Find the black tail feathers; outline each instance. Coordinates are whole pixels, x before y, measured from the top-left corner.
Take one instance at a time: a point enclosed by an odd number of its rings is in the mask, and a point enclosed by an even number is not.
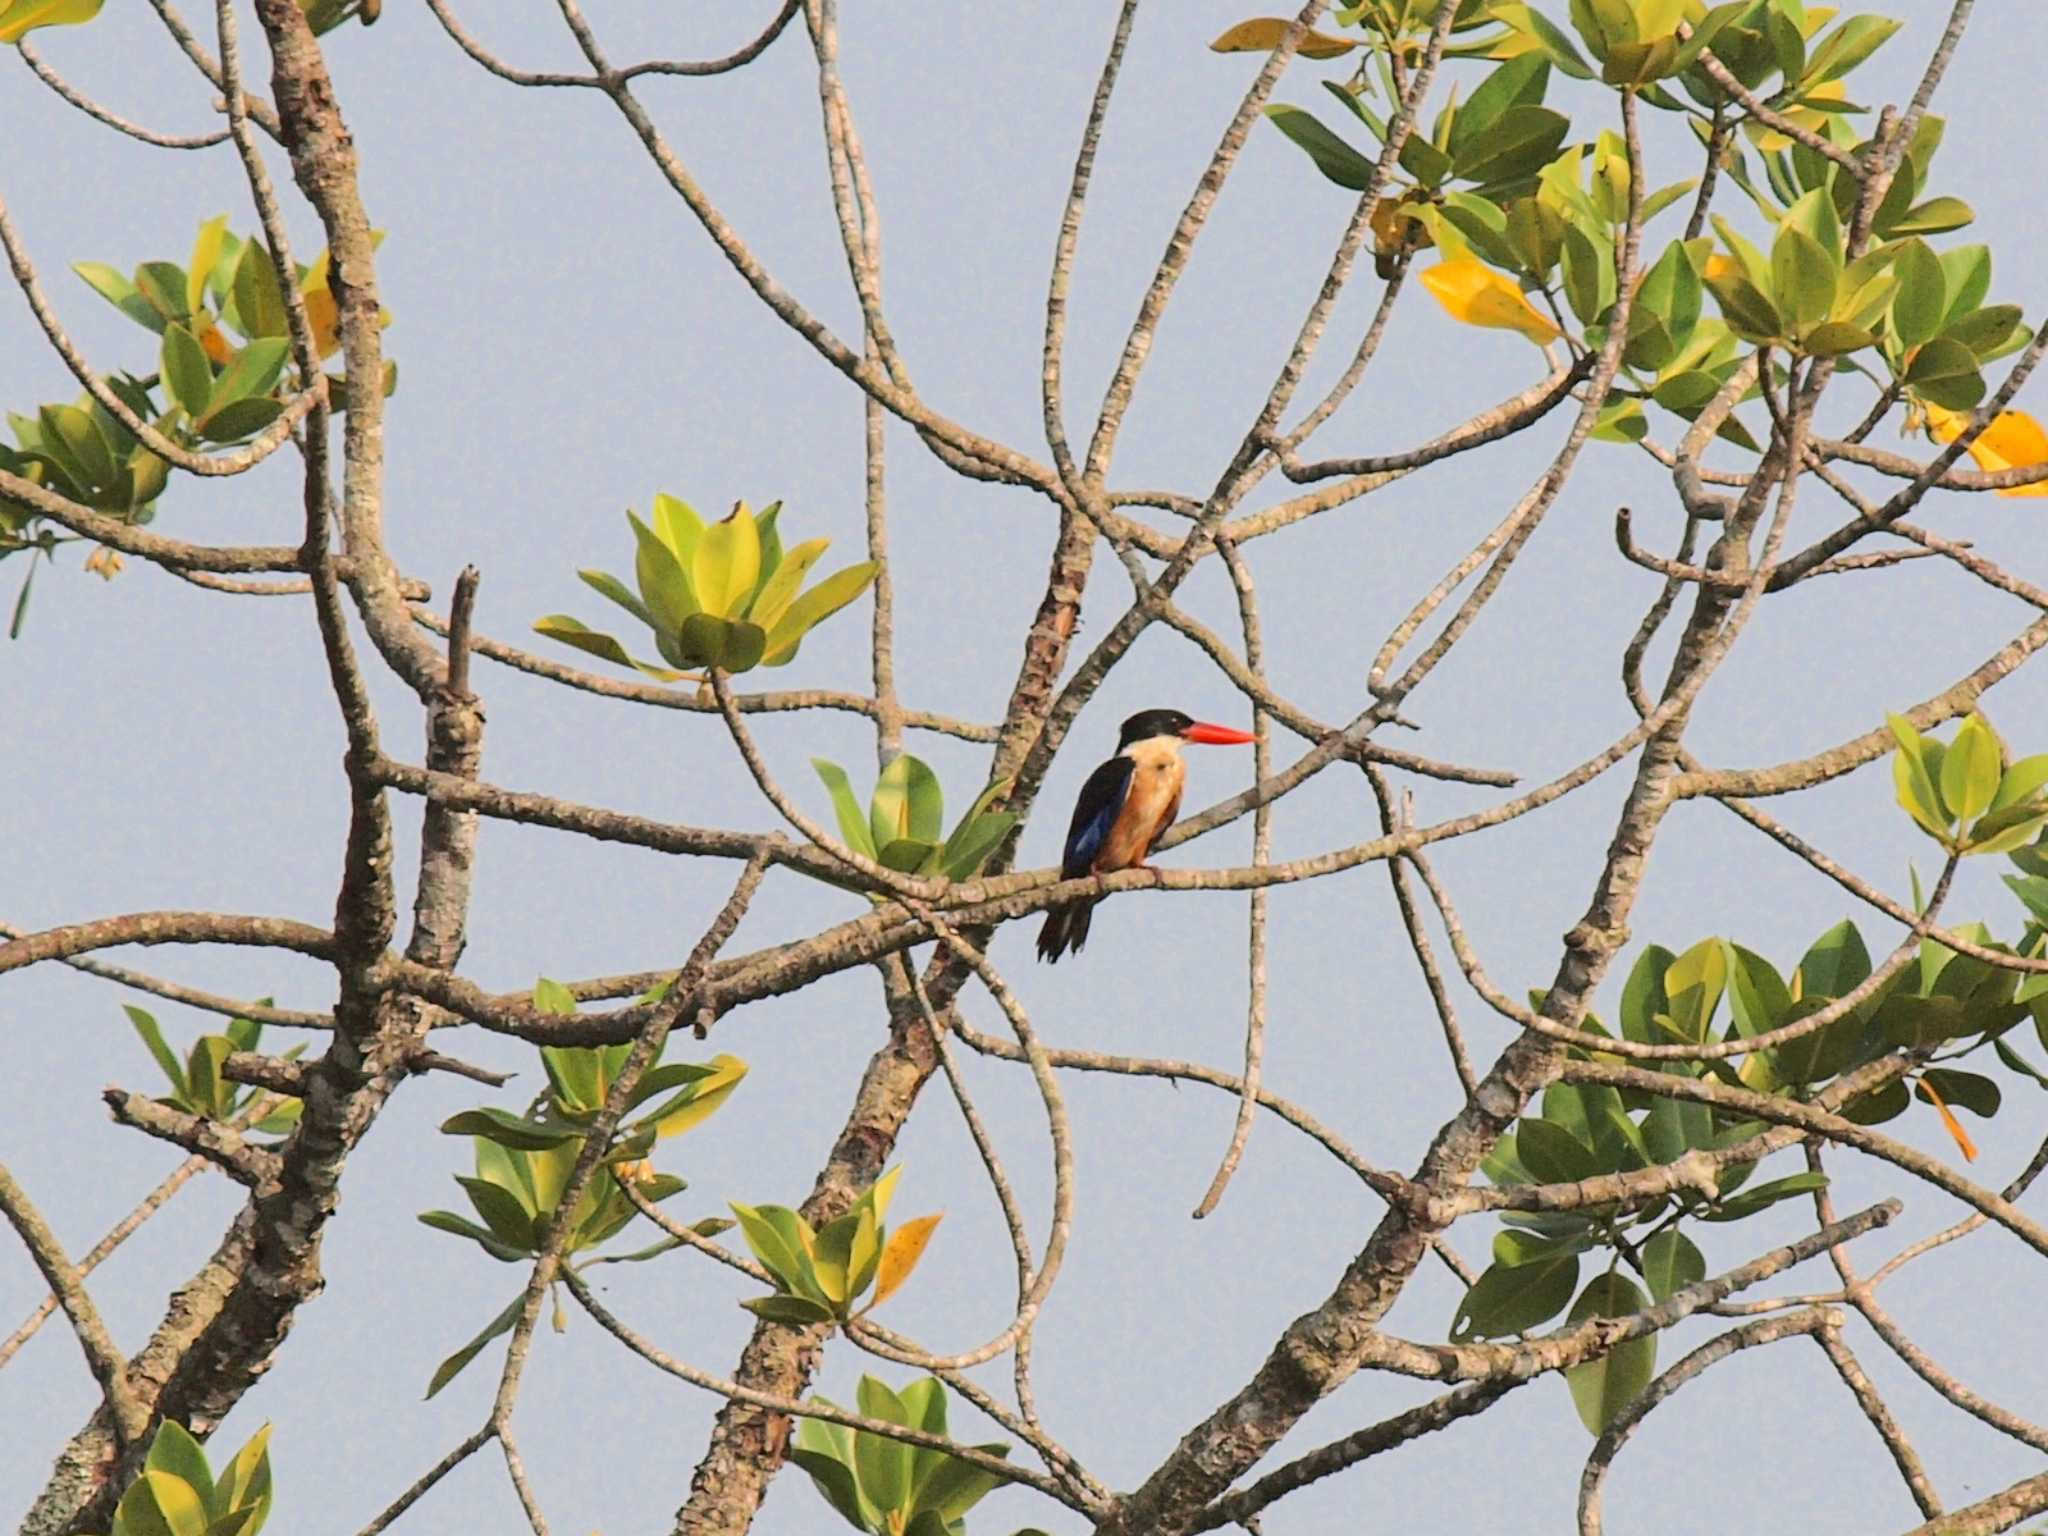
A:
[[[1049,909],[1037,941],[1037,952],[1042,961],[1057,962],[1063,953],[1078,953],[1085,944],[1089,932],[1094,902],[1082,902]]]

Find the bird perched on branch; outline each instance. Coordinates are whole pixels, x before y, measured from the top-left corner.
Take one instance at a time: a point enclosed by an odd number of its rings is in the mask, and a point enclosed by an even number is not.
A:
[[[1252,733],[1197,721],[1179,710],[1151,709],[1132,716],[1122,725],[1117,754],[1096,768],[1082,786],[1065,845],[1061,874],[1063,880],[1141,866],[1157,840],[1176,818],[1185,777],[1182,744],[1242,744],[1254,741]],[[1042,960],[1055,963],[1063,953],[1078,952],[1087,939],[1095,897],[1049,909],[1036,948]]]

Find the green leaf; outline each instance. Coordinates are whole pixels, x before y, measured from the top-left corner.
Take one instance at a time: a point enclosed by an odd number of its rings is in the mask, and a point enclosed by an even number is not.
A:
[[[2022,311],[2015,305],[1995,305],[1976,310],[1948,322],[1942,334],[1947,339],[1967,347],[1981,362],[1988,361],[2010,348],[2016,335],[2024,338],[2027,334],[2022,323]]]
[[[1664,987],[1664,976],[1675,956],[1663,946],[1650,944],[1640,953],[1624,984],[1622,995],[1619,1021],[1623,1038],[1640,1043],[1657,1043],[1660,1038],[1652,1022],[1655,1014],[1668,1011],[1668,1003]]]
[[[656,492],[652,500],[651,518],[654,531],[673,553],[678,562],[686,571],[690,569],[697,546],[705,527],[701,518],[687,503],[665,493]]]
[[[778,562],[773,572],[764,578],[748,609],[748,618],[771,632],[795,598],[804,578],[829,544],[829,539],[813,539],[805,542],[786,552]]]
[[[1693,1043],[1705,1042],[1712,1034],[1712,1021],[1726,986],[1728,967],[1727,947],[1718,939],[1703,940],[1672,961],[1662,980],[1669,1000],[1668,1016],[1675,1023],[1683,1040]]]
[[[644,603],[656,619],[658,629],[679,635],[685,620],[700,611],[700,604],[688,577],[669,545],[629,510],[627,515],[636,539],[636,580]]]
[[[2031,801],[2048,781],[2048,753],[2020,759],[2004,771],[1989,809],[1996,811]]]
[[[175,263],[152,261],[139,266],[134,275],[134,286],[141,296],[164,322],[181,322],[190,317],[186,305],[187,275]]]
[[[580,569],[577,574],[586,584],[626,610],[651,628],[657,627],[652,613],[637,595],[616,577],[596,569]]]
[[[172,399],[196,420],[205,415],[213,393],[213,373],[206,355],[193,334],[182,325],[170,324],[164,331],[161,353],[162,376]]]
[[[1578,79],[1592,79],[1594,73],[1566,33],[1534,6],[1517,3],[1496,3],[1492,8],[1494,17],[1535,41],[1547,59],[1563,73]]]
[[[1600,1358],[1569,1369],[1565,1376],[1580,1418],[1591,1434],[1602,1433],[1650,1382],[1655,1372],[1656,1340],[1653,1334],[1622,1343]],[[1592,1279],[1571,1309],[1571,1323],[1598,1317],[1626,1317],[1644,1309],[1646,1301],[1635,1285],[1620,1274],[1608,1273]]]
[[[1927,768],[1927,742],[1905,717],[1887,714],[1887,722],[1899,746],[1892,762],[1897,801],[1924,830],[1939,839],[1946,840],[1951,819],[1943,805],[1933,776]]]
[[[1982,1118],[1994,1117],[2001,1106],[2002,1094],[1998,1084],[1991,1079],[1974,1073],[1953,1069],[1942,1068],[1925,1070],[1920,1077],[1949,1106],[1965,1108]]]
[[[1567,117],[1544,107],[1518,105],[1507,108],[1499,119],[1474,136],[1451,159],[1451,173],[1458,178],[1485,185],[1525,180],[1551,159],[1571,128]]]
[[[1600,320],[1616,295],[1612,253],[1604,241],[1595,241],[1575,222],[1568,222],[1565,229],[1563,247],[1563,270],[1565,293],[1573,311],[1583,323],[1592,324]]]
[[[1638,442],[1648,435],[1649,425],[1639,400],[1631,398],[1613,399],[1601,410],[1590,435],[1597,440],[1613,442]]]
[[[876,859],[877,849],[871,832],[870,819],[863,812],[844,770],[837,764],[823,758],[811,758],[811,765],[831,796],[842,841],[852,850],[871,860]]]
[[[1452,173],[1453,165],[1450,157],[1419,132],[1414,132],[1404,141],[1398,162],[1423,188],[1437,190]]]
[[[253,341],[260,338],[283,339],[288,332],[288,319],[276,267],[267,248],[252,238],[243,246],[232,282],[232,296],[224,317],[245,337]]]
[[[2048,804],[2038,800],[1990,811],[1971,827],[1965,851],[1974,855],[2008,852],[2032,840],[2048,821]]]
[[[1777,309],[1798,334],[1825,321],[1834,305],[1839,260],[1805,232],[1788,224],[1781,230],[1772,247],[1772,295]]]
[[[1670,340],[1670,351],[1647,366],[1661,367],[1689,342],[1701,314],[1702,283],[1685,242],[1672,241],[1646,275],[1638,291],[1635,313],[1661,320]]]
[[[1721,1201],[1717,1209],[1707,1214],[1706,1219],[1712,1221],[1730,1221],[1743,1219],[1777,1202],[1825,1187],[1829,1181],[1826,1175],[1808,1171],[1787,1176],[1747,1190],[1741,1194]]]
[[[266,1450],[272,1427],[265,1423],[245,1442],[216,1480],[213,1513],[217,1518],[234,1510],[254,1510],[260,1520],[268,1515],[272,1494],[272,1475]]]
[[[151,1468],[143,1472],[121,1497],[115,1513],[115,1530],[125,1536],[205,1536],[207,1523],[204,1506],[197,1490],[177,1476]]]
[[[1922,240],[1912,238],[1900,245],[1893,259],[1893,270],[1900,282],[1891,306],[1892,332],[1905,347],[1915,347],[1930,339],[1941,329],[1948,310],[1949,297],[1942,262]]]
[[[1872,15],[1856,15],[1845,20],[1811,49],[1798,84],[1802,92],[1845,76],[1867,59],[1899,29],[1902,23],[1892,18]]]
[[[557,614],[544,617],[533,624],[535,632],[616,664],[637,670],[663,681],[675,681],[686,675],[678,671],[642,662],[631,656],[614,636],[592,630],[569,615]]]
[[[74,272],[130,318],[159,334],[167,323],[163,315],[145,299],[127,277],[104,263],[84,261],[72,264]]]
[[[216,414],[229,403],[268,395],[278,382],[290,345],[283,338],[261,338],[250,342],[237,352],[213,384],[209,414]],[[196,424],[203,424],[204,418],[196,418]]]
[[[168,1046],[154,1017],[144,1009],[133,1005],[123,1005],[123,1009],[137,1033],[171,1084],[175,1096],[182,1098],[188,1094],[183,1063]]]
[[[574,1128],[543,1124],[496,1107],[486,1106],[460,1112],[444,1121],[439,1128],[443,1134],[476,1136],[504,1148],[525,1151],[541,1151],[558,1147],[568,1141],[581,1139],[581,1133]]]
[[[488,1180],[458,1175],[456,1179],[491,1232],[498,1240],[509,1247],[530,1252],[536,1250],[538,1235],[535,1218],[514,1194]]]
[[[1979,309],[1988,295],[1992,276],[1991,256],[1988,248],[1980,243],[1951,249],[1940,254],[1939,259],[1944,273],[1946,290],[1951,298],[1942,328]]]
[[[1840,1111],[1843,1117],[1857,1124],[1874,1125],[1896,1118],[1910,1106],[1910,1094],[1903,1081],[1895,1080],[1873,1092],[1862,1096]]]
[[[1740,1036],[1754,1036],[1775,1028],[1793,1006],[1790,991],[1770,961],[1742,946],[1731,946],[1735,962],[1729,973],[1729,997],[1734,1025]]]
[[[59,462],[67,476],[84,491],[103,491],[113,483],[115,472],[111,450],[90,414],[75,406],[56,404],[40,407],[38,416],[42,429],[41,452]]]
[[[866,1293],[876,1274],[883,1255],[882,1230],[871,1203],[863,1202],[857,1206],[858,1218],[849,1254],[848,1296],[856,1298]],[[877,1303],[884,1298],[878,1294]]]
[[[217,1517],[206,1527],[205,1536],[254,1536],[260,1528],[265,1512],[254,1508],[237,1511]]]
[[[217,400],[205,421],[194,425],[201,436],[213,443],[232,443],[259,433],[271,425],[285,409],[281,402],[273,398],[259,396],[236,400]]]
[[[1826,321],[1808,331],[1801,342],[1801,350],[1809,356],[1822,357],[1840,356],[1872,346],[1878,339],[1876,333],[1863,327],[1842,321]]]
[[[884,1512],[907,1507],[911,1490],[911,1447],[898,1440],[858,1431],[854,1438],[855,1465],[862,1491]],[[866,1416],[909,1427],[911,1417],[900,1399],[887,1385],[870,1376],[861,1377],[856,1398],[860,1410]]]
[[[1506,210],[1505,238],[1522,269],[1539,278],[1545,277],[1561,260],[1565,229],[1564,215],[1537,197],[1523,197],[1511,203]]]
[[[523,1293],[516,1297],[477,1335],[467,1344],[441,1362],[430,1379],[425,1395],[426,1399],[431,1399],[471,1362],[492,1340],[512,1330],[517,1321],[524,1298]]]
[[[1882,231],[1886,238],[1939,234],[1963,227],[1974,221],[1974,211],[1966,201],[1950,196],[1942,196],[1916,205]]]
[[[1574,1253],[1564,1253],[1548,1259],[1511,1266],[1496,1264],[1489,1267],[1461,1300],[1449,1332],[1452,1342],[1511,1336],[1541,1325],[1565,1309],[1571,1299],[1579,1271],[1579,1256]]]
[[[196,1041],[187,1058],[186,1075],[188,1107],[193,1113],[215,1120],[228,1118],[236,1088],[221,1075],[221,1068],[232,1046],[224,1036],[206,1035]]]
[[[419,1214],[417,1220],[433,1229],[469,1239],[485,1249],[491,1256],[505,1262],[525,1262],[531,1257],[531,1244],[514,1246],[504,1243],[487,1229],[455,1213],[443,1210],[432,1210]]]
[[[1304,150],[1326,178],[1350,190],[1363,191],[1370,184],[1374,168],[1373,163],[1325,126],[1312,114],[1298,106],[1276,103],[1265,107],[1265,114],[1286,136]]]
[[[836,1313],[825,1304],[806,1297],[788,1293],[776,1293],[767,1296],[741,1299],[740,1305],[763,1320],[794,1327],[806,1327],[834,1320]]]
[[[1929,341],[1916,350],[1905,372],[1905,382],[1928,400],[1951,410],[1966,410],[1975,406],[1984,396],[1986,389],[1975,353],[1962,343],[1944,336]]]
[[[718,668],[731,674],[750,670],[759,663],[766,644],[766,634],[759,626],[747,621],[719,618],[707,613],[698,613],[685,618],[681,629],[679,648],[669,654],[691,665]]]
[[[960,1458],[941,1453],[923,1452],[919,1457],[932,1456],[936,1461],[921,1477],[913,1495],[919,1512],[930,1512],[949,1524],[960,1521],[972,1507],[1002,1482],[998,1476]],[[974,1448],[994,1456],[1007,1456],[1009,1446],[1001,1444],[982,1444]]]
[[[776,1222],[771,1213],[779,1209],[775,1207],[755,1207],[729,1202],[744,1238],[756,1259],[792,1292],[799,1290],[806,1274],[807,1260],[799,1244],[788,1235],[783,1224]]]
[[[148,1469],[164,1473],[185,1483],[197,1496],[201,1506],[210,1506],[214,1497],[214,1480],[204,1451],[183,1425],[166,1418],[161,1423],[152,1441],[145,1464]]]
[[[1680,74],[1694,67],[1701,53],[1714,46],[1715,40],[1723,30],[1751,9],[1750,0],[1732,0],[1715,7],[1693,24],[1692,35],[1679,47],[1668,68],[1669,74]]]
[[[1772,1068],[1782,1082],[1795,1085],[1823,1081],[1843,1070],[1868,1029],[1864,1019],[1852,1010],[1829,1024],[1775,1047],[1769,1054]],[[1781,1026],[1801,1022],[1830,1005],[1831,998],[1810,994],[1794,1004],[1780,1022]]]
[[[1493,69],[1457,112],[1446,146],[1456,159],[1512,106],[1540,106],[1549,76],[1549,62],[1540,52],[1532,52],[1507,61]]]
[[[763,659],[766,665],[779,666],[793,658],[802,639],[809,630],[859,597],[873,581],[877,568],[871,561],[842,569],[825,578],[798,597],[770,630]]]
[[[1997,739],[1980,714],[1973,712],[1965,721],[1947,750],[1942,763],[1940,785],[1943,801],[1956,817],[1969,823],[1989,808],[1997,793],[2002,774],[2001,749]]]
[[[1641,1250],[1645,1279],[1653,1299],[1660,1304],[1677,1292],[1704,1279],[1706,1272],[1705,1260],[1699,1249],[1684,1232],[1674,1227],[1659,1232],[1645,1243]]]
[[[809,1475],[821,1495],[855,1528],[863,1531],[871,1529],[878,1513],[862,1500],[850,1462],[851,1450],[849,1445],[844,1461],[832,1453],[799,1443],[790,1449],[789,1458]],[[807,1428],[817,1422],[805,1418],[799,1425]]]
[[[940,854],[940,869],[949,880],[964,880],[973,878],[1009,835],[1019,820],[1015,812],[1003,811],[975,817],[964,822],[947,841]]]
[[[1602,1173],[1592,1149],[1563,1126],[1548,1118],[1525,1117],[1517,1125],[1517,1152],[1522,1162],[1538,1181],[1545,1184],[1574,1182]]]
[[[874,846],[883,848],[896,839],[909,838],[935,846],[943,836],[943,793],[937,777],[923,761],[905,752],[890,761],[878,777],[869,812]]]

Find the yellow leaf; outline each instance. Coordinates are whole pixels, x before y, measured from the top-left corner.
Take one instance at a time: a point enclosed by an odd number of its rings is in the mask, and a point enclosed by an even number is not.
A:
[[[1211,50],[1219,53],[1240,52],[1269,52],[1279,46],[1292,22],[1282,18],[1255,18],[1240,23],[1230,28],[1210,44]],[[1357,41],[1310,29],[1302,39],[1298,51],[1304,58],[1323,59],[1338,57],[1358,47]]]
[[[664,1115],[657,1124],[657,1139],[667,1139],[692,1129],[721,1107],[748,1072],[748,1064],[736,1057],[721,1052],[709,1063],[718,1070],[714,1075],[698,1080],[690,1097],[674,1110]]]
[[[0,0],[0,44],[15,44],[29,31],[45,26],[82,24],[94,18],[100,11],[104,0],[10,0]]]
[[[1794,141],[1788,135],[1752,122],[1744,124],[1744,130],[1761,153],[1771,154],[1790,149]],[[1783,109],[1781,115],[1809,131],[1825,136],[1828,113],[1811,107],[1798,106]],[[1818,85],[1804,94],[1804,99],[1834,102],[1846,101],[1846,88],[1844,82],[1837,80]]]
[[[905,1282],[919,1261],[943,1213],[936,1213],[908,1221],[891,1233],[879,1262],[875,1294],[870,1309],[884,1301]]]
[[[208,280],[219,259],[226,233],[227,215],[222,214],[202,224],[196,238],[188,274],[187,311],[194,314],[200,309]]]
[[[1955,1141],[1967,1161],[1974,1161],[1978,1154],[1978,1149],[1957,1118],[1930,1082],[1923,1077],[1918,1080],[1918,1087],[1936,1109],[1949,1133]],[[886,1258],[883,1265],[886,1270]]]
[[[338,307],[330,289],[324,285],[305,291],[303,298],[317,353],[323,360],[333,355],[339,348],[338,325]]]
[[[880,1223],[885,1217],[897,1183],[900,1179],[903,1170],[901,1164],[890,1170],[880,1177],[867,1193],[866,1197],[875,1214],[876,1221]]]
[[[1561,334],[1557,326],[1533,307],[1513,281],[1473,256],[1444,261],[1421,273],[1421,281],[1455,319],[1474,326],[1515,330],[1540,346],[1557,340]]]
[[[1990,473],[2012,468],[2048,465],[2048,432],[2026,411],[2006,411],[1997,416],[1968,449],[1971,456],[1982,470]],[[1939,442],[1951,442],[1966,429],[1972,413],[1924,404],[1929,438]],[[1998,490],[1995,494],[2004,497],[2048,497],[2048,481]]]

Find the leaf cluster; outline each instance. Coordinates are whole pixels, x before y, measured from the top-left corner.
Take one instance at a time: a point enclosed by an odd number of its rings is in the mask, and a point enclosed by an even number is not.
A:
[[[441,1131],[473,1139],[474,1174],[457,1178],[478,1220],[442,1209],[419,1214],[422,1224],[469,1240],[503,1263],[528,1263],[540,1254],[578,1159],[632,1046],[628,1043],[604,1047],[541,1047],[549,1088],[524,1115],[489,1105],[461,1112],[444,1121]],[[737,1057],[721,1054],[707,1064],[653,1062],[627,1098],[627,1120],[570,1213],[562,1251],[565,1256],[594,1251],[631,1223],[640,1211],[625,1191],[627,1183],[647,1203],[665,1202],[688,1187],[683,1178],[654,1171],[645,1158],[658,1141],[681,1134],[700,1124],[724,1104],[749,1069]],[[430,1398],[516,1321],[521,1298],[516,1297],[482,1332],[438,1367],[426,1393]],[[564,1017],[576,1011],[574,998],[560,984],[544,978],[535,988],[535,1007]],[[599,1262],[646,1260],[674,1248],[676,1240],[667,1239],[640,1251],[603,1257]],[[732,1223],[714,1217],[692,1228],[706,1238],[728,1229]],[[656,1002],[667,988],[658,986],[642,1000]]]
[[[125,1014],[170,1084],[171,1092],[157,1101],[222,1125],[235,1121],[264,1090],[244,1087],[223,1075],[223,1064],[230,1053],[258,1051],[262,1034],[262,1024],[241,1017],[231,1021],[222,1033],[201,1035],[182,1060],[170,1049],[154,1016],[138,1006],[124,1005]],[[301,1100],[287,1099],[252,1127],[259,1134],[284,1134],[297,1124],[303,1107]],[[283,1052],[283,1060],[293,1060],[303,1053],[303,1044]],[[258,1000],[267,1006],[271,999]]]
[[[827,759],[812,758],[812,766],[832,798],[840,835],[850,849],[898,873],[962,880],[973,877],[1000,846],[1018,821],[1015,812],[990,809],[1011,787],[1008,779],[988,784],[950,834],[943,834],[944,802],[942,789],[934,771],[918,757],[905,753],[891,760],[879,775],[864,813],[843,768]]]
[[[941,1217],[937,1213],[919,1217],[891,1231],[883,1223],[902,1169],[884,1173],[841,1216],[818,1231],[797,1211],[778,1205],[730,1205],[750,1250],[776,1281],[775,1294],[742,1301],[741,1305],[766,1320],[798,1326],[847,1321],[881,1304],[903,1284],[917,1264]],[[872,1286],[873,1295],[864,1308],[856,1305]]]
[[[996,1474],[938,1449],[915,1446],[893,1438],[817,1419],[800,1419],[788,1454],[810,1477],[818,1492],[854,1527],[873,1536],[965,1536],[965,1514],[1001,1481]],[[858,1409],[864,1416],[942,1437],[947,1435],[947,1393],[938,1378],[927,1376],[896,1391],[874,1377],[863,1375],[857,1390]],[[1010,1447],[999,1442],[972,1447],[991,1456],[1006,1457]],[[838,1407],[821,1397],[821,1405]]]
[[[2030,1015],[2048,1047],[2048,977],[2025,978],[1929,940],[1918,958],[1836,1020],[1799,1038],[1730,1058],[1657,1063],[1670,1076],[1708,1077],[1755,1092],[1804,1098],[1843,1073],[1904,1047],[1928,1050],[1939,1061],[1852,1102],[1842,1113],[1871,1125],[1903,1114],[1915,1097],[1932,1107],[1968,1158],[1976,1153],[1953,1107],[1987,1118],[2000,1110],[2003,1092],[1991,1077],[1944,1064],[1990,1046],[2008,1067],[2048,1088],[2048,1080],[2001,1037]],[[1450,1329],[1453,1340],[1506,1337],[1536,1328],[1570,1309],[1569,1320],[1632,1314],[1705,1276],[1705,1264],[1687,1224],[1739,1222],[1826,1182],[1807,1171],[1753,1184],[1754,1163],[1724,1166],[1711,1195],[1685,1190],[1630,1204],[1613,1203],[1565,1211],[1503,1212],[1490,1266],[1461,1301]],[[1864,985],[1874,968],[1856,925],[1846,920],[1818,937],[1786,978],[1763,956],[1723,938],[1708,938],[1679,955],[1653,943],[1642,951],[1623,985],[1618,1020],[1621,1038],[1643,1044],[1705,1045],[1754,1038],[1817,1014]],[[1723,1152],[1764,1130],[1763,1124],[1700,1103],[1600,1085],[1555,1083],[1500,1141],[1483,1170],[1497,1186],[1569,1183],[1673,1163],[1691,1151]],[[1583,1420],[1600,1433],[1654,1374],[1657,1340],[1647,1335],[1566,1374]],[[2018,953],[2048,951],[2048,853],[2027,849],[2027,876],[2008,881],[2033,915]],[[1976,943],[2012,954],[1979,924],[1957,930]],[[1580,1286],[1586,1256],[1602,1252],[1608,1261]],[[1574,1049],[1573,1057],[1619,1062],[1622,1058]],[[1609,1033],[1596,1018],[1586,1020],[1588,1032]]]
[[[830,542],[812,539],[784,551],[778,527],[780,501],[755,514],[741,501],[723,520],[707,526],[691,507],[673,496],[655,494],[651,527],[629,509],[627,516],[636,541],[636,591],[605,571],[580,570],[580,579],[652,629],[656,648],[670,666],[662,667],[635,659],[614,636],[593,630],[568,614],[549,615],[534,623],[535,631],[590,654],[667,682],[684,678],[679,668],[713,668],[739,674],[760,665],[781,666],[793,660],[806,633],[857,598],[873,582],[877,568],[871,561],[845,567],[800,592],[803,580]]]
[[[270,1426],[260,1428],[216,1478],[201,1444],[178,1422],[165,1419],[152,1440],[142,1473],[122,1492],[108,1536],[257,1536],[267,1519],[272,1504],[272,1477],[267,1450]]]
[[[2008,764],[2005,745],[1982,713],[1972,711],[1949,743],[1924,735],[1902,716],[1888,715],[1886,720],[1898,746],[1893,756],[1893,775],[1898,802],[1915,823],[1948,851],[1966,856],[2010,852],[2032,842],[2048,823],[2048,753]]]

